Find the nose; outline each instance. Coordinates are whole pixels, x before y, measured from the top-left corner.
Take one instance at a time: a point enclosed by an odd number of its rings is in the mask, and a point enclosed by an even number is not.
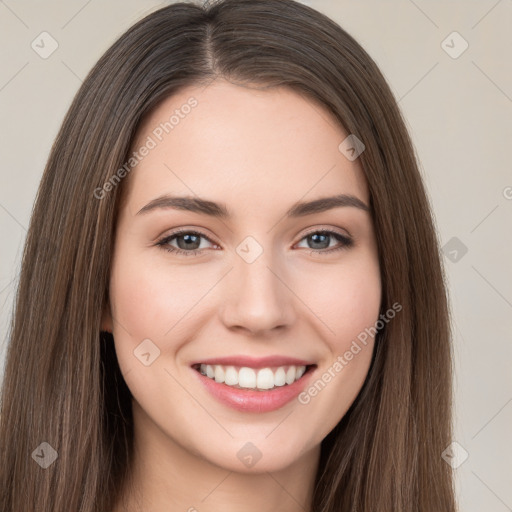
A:
[[[281,330],[292,325],[296,316],[294,301],[295,297],[287,280],[286,273],[280,266],[278,271],[276,266],[264,252],[255,262],[248,263],[241,258],[235,261],[235,268],[230,272],[225,281],[223,306],[221,310],[222,321],[227,328],[246,331],[254,335],[267,335],[271,332]]]

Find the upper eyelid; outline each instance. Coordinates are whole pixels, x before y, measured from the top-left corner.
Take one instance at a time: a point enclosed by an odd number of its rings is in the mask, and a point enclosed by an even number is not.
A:
[[[157,244],[162,244],[167,241],[169,241],[181,235],[193,233],[208,240],[212,244],[219,246],[221,245],[210,236],[206,234],[200,228],[179,228],[173,232],[158,238],[157,240]],[[296,243],[301,241],[310,234],[325,232],[332,233],[353,240],[353,236],[345,229],[346,234],[337,231],[342,228],[322,227],[312,227],[303,233],[301,237]]]
[[[177,229],[169,233],[170,232],[164,232],[164,234],[157,237],[154,241],[159,242],[179,235],[193,233],[199,235],[207,239],[213,243],[216,243],[212,236],[204,232],[203,228],[175,228]]]
[[[309,231],[309,228],[302,236],[300,240],[306,236],[307,236],[312,233],[323,232],[330,232],[346,237],[353,239],[353,237],[349,231],[345,228],[320,227],[320,228],[316,227],[312,227]],[[345,231],[345,233],[341,233],[340,231]]]

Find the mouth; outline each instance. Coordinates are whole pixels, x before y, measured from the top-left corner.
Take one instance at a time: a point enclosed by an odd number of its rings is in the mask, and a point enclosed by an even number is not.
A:
[[[197,363],[192,365],[192,368],[206,378],[234,389],[252,391],[267,392],[290,386],[299,381],[312,372],[318,366],[315,364],[302,365],[300,364],[293,364],[278,366],[269,366],[257,368],[248,366],[242,366],[215,364]]]

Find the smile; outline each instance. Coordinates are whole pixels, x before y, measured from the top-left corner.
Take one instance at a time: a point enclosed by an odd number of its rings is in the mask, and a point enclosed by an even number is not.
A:
[[[249,413],[262,413],[277,410],[292,402],[306,387],[318,365],[302,360],[278,357],[271,357],[260,359],[254,359],[242,356],[197,362],[191,365],[193,371],[208,394],[222,404],[240,412]]]
[[[199,364],[194,366],[195,369],[208,378],[236,389],[245,389],[270,390],[279,387],[290,385],[299,380],[307,370],[308,366],[302,365],[294,365],[274,367],[268,367],[257,369],[249,367],[226,366],[222,365]]]

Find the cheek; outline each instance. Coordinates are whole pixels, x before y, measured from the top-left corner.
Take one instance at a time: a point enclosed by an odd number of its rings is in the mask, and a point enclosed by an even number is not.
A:
[[[198,313],[194,308],[223,275],[222,269],[204,265],[190,265],[175,269],[154,260],[150,262],[141,257],[133,256],[119,258],[114,261],[111,283],[111,301],[114,324],[122,341],[131,337],[130,346],[138,344],[148,337],[164,348],[173,339],[178,339],[186,322],[180,321]],[[323,325],[321,337],[327,340],[333,353],[343,353],[354,339],[367,327],[375,324],[379,314],[381,289],[379,268],[375,258],[370,255],[360,253],[356,256],[347,258],[344,265],[319,265],[314,268],[296,268],[288,277],[297,296],[307,305],[308,315],[314,315],[318,321],[316,325]]]
[[[187,314],[212,284],[207,283],[197,286],[191,286],[193,279],[192,273],[178,272],[132,254],[128,256],[116,258],[113,264],[110,285],[110,298],[114,329],[114,341],[117,358],[125,380],[132,394],[139,403],[154,409],[155,415],[165,399],[162,390],[173,394],[173,410],[178,410],[181,406],[186,407],[188,398],[173,381],[165,371],[168,367],[168,356],[176,352],[188,335],[187,326]]]
[[[118,259],[113,268],[111,283],[111,296],[112,312],[119,325],[129,332],[134,341],[148,338],[160,341],[169,337],[169,332],[202,296],[211,284],[198,279],[191,271],[187,272],[179,271],[137,258]]]
[[[309,272],[308,279],[301,281],[301,296],[305,298],[309,308],[321,322],[325,329],[325,339],[334,355],[341,354],[349,348],[352,341],[369,327],[374,325],[378,319],[381,302],[381,281],[378,263],[374,257],[360,257],[347,259],[344,265],[319,267],[313,275]]]
[[[372,257],[351,260],[337,270],[327,269],[325,274],[318,274],[315,281],[318,285],[310,289],[309,297],[311,309],[318,313],[329,332],[323,339],[328,349],[317,374],[310,384],[299,397],[299,401],[308,411],[313,445],[329,433],[345,414],[359,393],[367,375],[371,360],[374,346],[374,338],[370,335],[379,317],[381,298],[381,279],[377,258]],[[321,418],[320,423],[312,418]]]

